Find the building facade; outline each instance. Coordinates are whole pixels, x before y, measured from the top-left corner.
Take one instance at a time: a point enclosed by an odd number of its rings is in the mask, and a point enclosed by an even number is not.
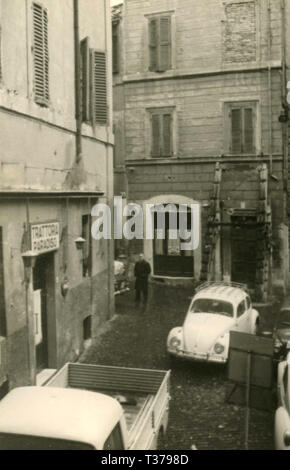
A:
[[[130,244],[130,255],[143,250],[151,263],[154,277],[163,279],[226,280],[247,283],[257,300],[266,300],[273,290],[284,292],[288,284],[289,263],[287,203],[288,185],[288,144],[286,88],[287,39],[290,8],[288,0],[226,0],[159,0],[125,0],[123,5],[113,10],[114,90],[114,116],[116,143],[115,158],[115,193],[140,204],[196,204],[200,206],[200,247],[192,252],[181,251],[179,241],[171,241],[168,229],[164,240],[136,240]]]
[[[0,378],[1,394],[16,386],[36,383],[44,370],[58,368],[66,362],[75,360],[81,352],[86,341],[95,335],[101,323],[110,318],[113,313],[113,246],[110,240],[95,241],[91,235],[91,209],[99,201],[111,204],[113,196],[113,150],[111,40],[111,23],[110,8],[106,0],[46,0],[40,1],[0,0],[0,32],[1,36],[0,73],[0,350]]]

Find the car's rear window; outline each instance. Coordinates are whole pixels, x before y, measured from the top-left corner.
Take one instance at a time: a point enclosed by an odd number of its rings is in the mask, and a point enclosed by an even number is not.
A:
[[[85,443],[74,441],[42,437],[8,434],[0,434],[0,450],[94,450],[93,446]]]
[[[233,305],[229,302],[213,299],[198,299],[193,302],[193,303],[191,307],[191,312],[194,313],[209,313],[222,315],[230,317],[233,317],[234,312],[233,309]]]

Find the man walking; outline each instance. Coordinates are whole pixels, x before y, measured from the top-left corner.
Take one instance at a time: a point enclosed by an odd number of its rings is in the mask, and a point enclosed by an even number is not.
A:
[[[151,272],[151,268],[149,263],[144,259],[144,255],[140,253],[139,258],[135,265],[134,273],[136,280],[135,286],[136,292],[136,304],[139,304],[141,299],[141,293],[143,296],[143,303],[146,308],[148,297],[148,279]]]

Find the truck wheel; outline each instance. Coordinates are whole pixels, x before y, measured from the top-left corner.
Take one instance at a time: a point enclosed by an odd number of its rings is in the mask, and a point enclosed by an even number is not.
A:
[[[165,450],[165,437],[163,428],[161,428],[158,433],[157,440],[157,450]]]

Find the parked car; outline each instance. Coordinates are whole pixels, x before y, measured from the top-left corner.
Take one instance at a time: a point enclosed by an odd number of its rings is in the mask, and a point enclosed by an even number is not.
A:
[[[229,342],[229,335],[230,331],[237,331],[247,333],[256,334],[259,322],[259,314],[252,306],[251,298],[246,291],[246,286],[238,284],[222,282],[209,282],[200,286],[197,291],[190,304],[183,326],[177,327],[170,331],[167,341],[167,352],[173,357],[218,363],[226,363],[228,358]]]
[[[274,341],[275,357],[281,360],[285,360],[287,353],[287,344],[290,340],[290,299],[286,298],[283,303],[279,311],[274,325],[273,334]]]
[[[138,450],[157,449],[167,428],[169,404],[169,385],[170,371],[136,369],[72,363],[67,364],[48,381],[45,386],[32,386],[16,388],[8,393],[0,403],[0,450]]]
[[[124,262],[116,260],[114,262],[114,277],[115,275],[114,284],[114,290],[115,290],[114,294],[117,295],[122,294],[129,291],[129,282],[128,277],[127,268]]]
[[[290,375],[289,371],[290,359],[290,354],[288,354],[287,360],[279,363],[278,368],[277,388],[278,400],[278,406],[275,415],[275,446],[276,450],[290,450]]]

